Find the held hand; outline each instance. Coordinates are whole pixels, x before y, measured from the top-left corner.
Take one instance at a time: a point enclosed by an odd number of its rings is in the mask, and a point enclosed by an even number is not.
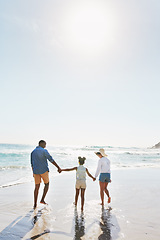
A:
[[[96,181],[96,178],[93,178],[93,181]]]
[[[58,171],[60,174],[62,172],[61,168],[58,168],[57,172]]]

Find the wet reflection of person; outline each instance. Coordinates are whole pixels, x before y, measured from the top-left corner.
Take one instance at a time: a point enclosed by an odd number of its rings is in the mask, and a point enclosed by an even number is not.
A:
[[[42,214],[42,210],[38,210],[37,214],[33,217],[32,221],[33,227],[35,225],[38,220],[41,216]]]
[[[78,213],[76,207],[75,209],[75,215],[74,213],[75,217],[74,215],[75,219],[75,233],[74,240],[81,240],[81,236],[82,238],[85,234],[85,226],[84,215],[82,211],[80,217],[78,217]]]
[[[100,227],[102,231],[101,235],[97,238],[100,240],[109,240],[113,239],[111,237],[111,230],[110,215],[110,210],[106,209],[105,210],[103,206],[102,209],[102,213],[101,218]]]

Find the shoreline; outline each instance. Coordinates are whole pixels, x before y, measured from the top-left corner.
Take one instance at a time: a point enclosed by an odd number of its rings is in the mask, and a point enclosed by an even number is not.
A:
[[[75,173],[62,173],[57,176],[50,178],[50,188],[46,198],[49,205],[45,207],[41,204],[38,204],[38,208],[34,211],[32,208],[33,204],[33,198],[34,182],[27,183],[0,189],[0,219],[1,223],[0,230],[0,239],[6,240],[17,239],[46,239],[47,236],[62,240],[73,239],[77,233],[76,239],[80,239],[80,234],[82,239],[105,239],[102,237],[107,236],[107,239],[146,240],[158,240],[160,232],[158,225],[158,219],[160,214],[159,205],[160,192],[159,194],[160,169],[130,169],[112,170],[112,182],[109,186],[109,190],[111,194],[112,200],[111,204],[112,210],[107,211],[108,203],[103,210],[99,204],[100,201],[98,181],[94,182],[89,178],[87,178],[87,184],[84,213],[81,215],[80,206],[80,200],[76,210],[73,205],[75,189]],[[43,184],[41,184],[39,199],[43,189]]]
[[[160,166],[156,167],[152,166],[147,166],[139,167],[141,166],[133,167],[134,166],[130,167],[126,166],[128,167],[123,166],[125,167],[112,167],[111,175],[113,171],[123,171],[134,170],[153,169],[159,169],[160,171]],[[34,183],[34,180],[32,178],[32,172],[30,171],[31,180],[25,181],[24,182],[20,182],[20,180],[17,180],[17,182],[15,181],[12,182],[14,183],[9,183],[5,185],[3,184],[4,185],[0,185],[0,189],[6,188],[18,185],[24,185],[22,184],[32,183],[30,182]],[[59,172],[58,174],[57,171],[55,171],[53,172],[52,170],[52,176],[50,177],[54,178],[59,176]],[[92,170],[94,169],[91,169],[91,166],[90,169]],[[95,171],[91,171],[93,172]],[[65,174],[64,172],[63,174]]]

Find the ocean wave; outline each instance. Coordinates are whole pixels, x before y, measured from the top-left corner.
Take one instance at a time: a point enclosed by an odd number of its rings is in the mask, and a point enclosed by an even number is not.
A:
[[[17,182],[9,183],[4,185],[0,185],[0,188],[5,188],[14,186],[24,184],[32,181],[25,181],[23,182]]]
[[[97,149],[98,147],[98,149],[102,148],[106,149],[107,148],[115,148],[112,146],[108,146],[104,145],[106,146],[86,146],[86,148]]]
[[[124,152],[124,154],[131,155],[134,153],[128,152]]]
[[[9,162],[11,163],[12,162],[14,166],[14,163],[19,161],[20,162],[24,162],[22,161],[26,162],[30,159],[30,155],[29,154],[19,153],[0,153],[0,160],[1,164],[3,161],[4,163],[7,162],[5,163]]]
[[[0,188],[4,188],[13,186],[23,184],[25,183],[9,183],[11,184],[1,185]]]
[[[66,155],[64,156],[68,155],[72,155],[69,153],[64,152],[61,152],[57,153],[53,153],[53,155],[58,155],[56,156],[62,155]]]
[[[160,168],[160,165],[153,164],[149,163],[143,164],[145,163],[140,163],[142,164],[127,165],[125,165],[117,164],[112,167],[112,170],[117,170],[124,169],[128,170],[126,169],[132,169],[143,168],[141,169],[146,168]]]
[[[0,166],[0,170],[4,170],[15,169],[26,169],[30,167],[25,166]]]
[[[149,152],[143,151],[145,152],[127,152],[121,151],[123,152],[114,152],[114,154],[122,154],[129,155],[133,155],[137,156],[138,155],[143,156],[147,156],[151,157],[155,156],[156,157],[158,155],[160,155],[160,153],[152,153],[152,154]]]

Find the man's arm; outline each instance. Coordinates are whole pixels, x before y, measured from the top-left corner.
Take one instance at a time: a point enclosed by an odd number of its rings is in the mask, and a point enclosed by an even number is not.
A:
[[[32,173],[33,171],[33,162],[32,158],[32,154],[31,152],[30,161],[31,159],[31,163]],[[34,172],[33,175],[34,177]]]
[[[32,152],[30,156],[30,161],[32,169],[33,169],[33,163],[32,156]]]
[[[48,160],[54,165],[57,167],[59,174],[61,172],[61,168],[59,166],[52,157],[46,149],[45,150],[45,155]]]
[[[51,163],[56,166],[58,170],[58,171],[60,174],[62,170],[61,169],[58,164],[54,161]]]
[[[97,179],[93,177],[89,172],[87,168],[86,167],[86,171],[89,177],[91,177],[93,180],[94,181]]]
[[[77,167],[72,167],[74,168],[61,169],[61,171],[70,171],[77,170]]]

